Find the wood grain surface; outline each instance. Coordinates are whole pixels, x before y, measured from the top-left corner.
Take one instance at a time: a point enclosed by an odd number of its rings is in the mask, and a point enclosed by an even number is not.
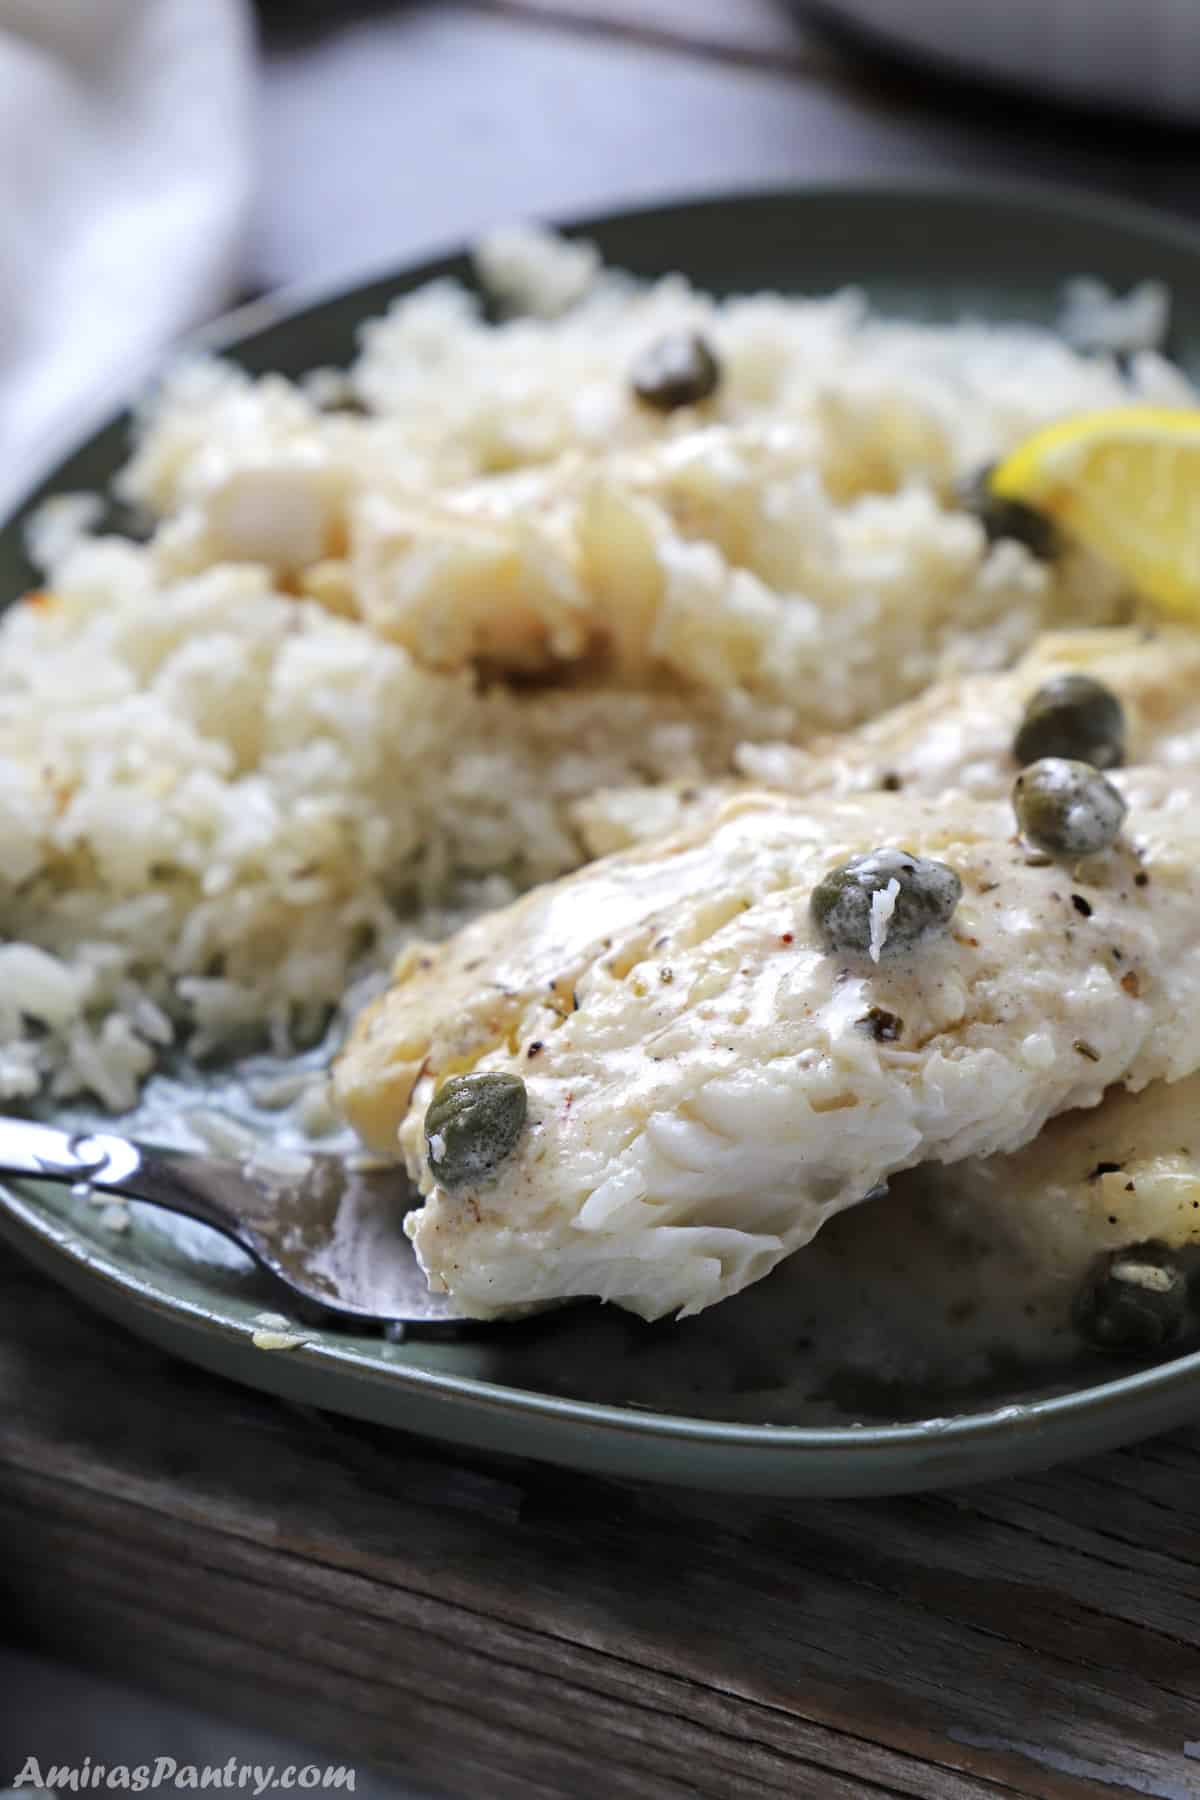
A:
[[[98,1319],[6,1253],[0,1260],[0,1525],[7,1551],[0,1574],[0,1606],[16,1640],[388,1769],[431,1790],[480,1799],[605,1794],[636,1800],[779,1795],[1043,1796],[1200,1794],[1200,1429],[1039,1477],[894,1502],[783,1503],[628,1485],[472,1456],[277,1403],[176,1363]]]

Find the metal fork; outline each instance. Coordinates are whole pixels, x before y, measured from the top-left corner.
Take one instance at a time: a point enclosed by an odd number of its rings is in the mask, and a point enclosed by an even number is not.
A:
[[[312,1314],[353,1325],[403,1326],[426,1335],[453,1335],[478,1322],[464,1319],[446,1297],[431,1294],[402,1228],[402,1217],[416,1196],[400,1166],[359,1172],[337,1154],[307,1155],[303,1174],[282,1177],[248,1155],[240,1160],[146,1144],[108,1133],[71,1132],[17,1118],[0,1118],[0,1175],[37,1178],[141,1201],[213,1227],[242,1248]]]

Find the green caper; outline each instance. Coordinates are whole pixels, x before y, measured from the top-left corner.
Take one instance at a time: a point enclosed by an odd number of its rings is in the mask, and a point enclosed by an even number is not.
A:
[[[1180,1334],[1187,1314],[1188,1292],[1186,1276],[1175,1253],[1159,1240],[1150,1240],[1105,1253],[1095,1260],[1077,1296],[1073,1310],[1074,1327],[1088,1344],[1100,1350],[1131,1353],[1148,1352],[1165,1347]]]
[[[1033,846],[1052,855],[1079,857],[1094,854],[1110,846],[1118,835],[1128,807],[1122,795],[1102,773],[1088,763],[1050,756],[1036,761],[1018,775],[1011,794],[1020,832]]]
[[[516,1148],[526,1120],[527,1102],[525,1082],[518,1076],[501,1071],[450,1076],[441,1086],[426,1112],[424,1124],[429,1163],[440,1185],[448,1190],[477,1185],[489,1179]]]
[[[990,545],[1007,538],[1019,542],[1041,561],[1052,561],[1061,550],[1061,539],[1055,523],[1041,512],[1024,502],[1002,498],[992,492],[990,483],[995,463],[990,463],[961,485],[959,492],[964,505],[978,520]]]
[[[1052,678],[1032,695],[1014,741],[1014,754],[1022,767],[1045,757],[1075,758],[1102,769],[1120,766],[1124,758],[1125,718],[1121,701],[1108,687],[1085,674],[1069,673]]]
[[[710,344],[698,333],[682,332],[663,337],[643,351],[636,360],[631,371],[631,383],[637,398],[657,410],[668,412],[681,407],[699,404],[715,392],[721,377],[720,363]]]
[[[896,849],[882,848],[852,859],[827,874],[812,892],[810,910],[829,950],[837,954],[869,954],[875,960],[895,958],[948,925],[963,891],[959,876],[943,863]],[[877,941],[875,896],[885,894],[893,880],[897,884],[892,911],[882,921],[882,941]]]

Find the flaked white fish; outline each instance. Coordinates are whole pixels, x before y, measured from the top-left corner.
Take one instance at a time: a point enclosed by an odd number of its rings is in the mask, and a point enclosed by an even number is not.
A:
[[[1200,1067],[1200,772],[1141,767],[1115,776],[1130,806],[1119,844],[1075,869],[1031,856],[1017,838],[1008,798],[910,792],[798,797],[746,792],[669,841],[611,856],[472,924],[445,945],[412,948],[400,959],[392,988],[361,1017],[335,1072],[341,1107],[369,1146],[402,1154],[428,1200],[406,1225],[433,1287],[481,1317],[584,1293],[612,1300],[646,1317],[695,1312],[748,1286],[897,1169],[1018,1150],[1056,1113],[1096,1104],[1110,1084],[1179,1079]],[[941,859],[960,875],[964,894],[948,934],[893,962],[850,961],[825,950],[808,916],[813,885],[849,857],[885,844]],[[476,1069],[517,1071],[528,1087],[528,1125],[517,1150],[489,1183],[450,1195],[436,1184],[424,1153],[423,1112],[448,1074]]]

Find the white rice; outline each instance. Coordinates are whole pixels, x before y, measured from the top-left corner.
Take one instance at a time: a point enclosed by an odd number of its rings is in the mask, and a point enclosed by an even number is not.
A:
[[[254,1347],[263,1351],[288,1351],[300,1347],[305,1341],[302,1335],[298,1334],[259,1329],[252,1333],[251,1341]]]
[[[1004,664],[1047,624],[1112,620],[1128,606],[1112,576],[1074,556],[1051,569],[1009,542],[993,547],[954,498],[957,481],[1047,419],[1078,409],[1140,401],[1194,404],[1191,386],[1153,347],[1136,350],[1125,370],[1026,326],[934,328],[874,318],[855,292],[802,302],[765,294],[718,304],[674,276],[645,287],[603,269],[589,249],[518,231],[491,242],[480,261],[516,317],[493,327],[463,289],[437,282],[366,325],[350,377],[303,386],[196,360],[175,369],[147,405],[120,492],[158,521],[146,545],[90,535],[95,497],[45,508],[33,540],[47,584],[4,615],[0,650],[0,1100],[87,1092],[123,1110],[166,1049],[223,1055],[263,1038],[279,1052],[314,1038],[353,980],[379,968],[414,922],[425,934],[574,865],[583,854],[568,809],[595,788],[728,771],[736,745],[853,724],[954,668]],[[664,417],[630,400],[626,373],[636,353],[663,331],[701,328],[715,343],[725,375],[711,406]],[[320,410],[353,393],[371,415]],[[1137,304],[1138,338],[1152,336],[1149,305]]]
[[[1113,295],[1102,282],[1089,278],[1080,278],[1067,283],[1056,326],[1068,343],[1079,350],[1122,353],[1159,348],[1164,343],[1169,325],[1170,297],[1164,283],[1149,280],[1141,282],[1125,296]]]

